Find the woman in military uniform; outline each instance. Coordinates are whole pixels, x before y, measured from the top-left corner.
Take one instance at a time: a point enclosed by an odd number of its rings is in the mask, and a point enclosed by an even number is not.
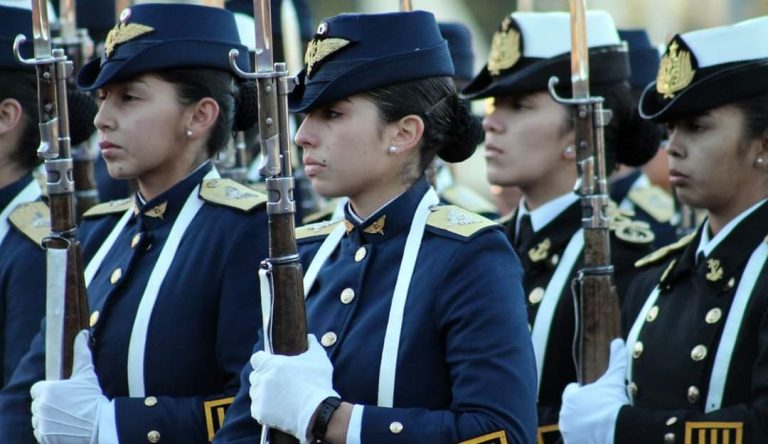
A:
[[[202,443],[211,440],[220,417],[239,387],[239,372],[247,361],[261,323],[257,266],[267,253],[265,198],[231,181],[220,179],[209,160],[231,135],[235,122],[255,121],[237,113],[238,85],[231,72],[227,53],[234,47],[244,53],[232,13],[222,9],[191,5],[143,4],[124,11],[119,24],[110,32],[104,58],[85,64],[76,81],[82,90],[98,90],[101,103],[94,121],[99,133],[101,153],[112,176],[123,179],[135,178],[140,188],[134,198],[102,204],[89,210],[80,229],[90,310],[90,348],[87,332],[81,332],[75,343],[73,376],[67,380],[38,382],[31,387],[32,421],[29,416],[30,384],[43,379],[44,343],[39,335],[0,398],[2,434],[19,442],[34,442],[33,433],[41,442],[155,442]],[[239,66],[248,66],[247,58],[239,59]],[[168,17],[184,17],[173,22]]]
[[[610,369],[598,382],[581,388],[570,387],[564,396],[561,425],[567,443],[632,443],[739,444],[768,442],[766,403],[768,376],[766,345],[768,275],[766,271],[768,219],[768,82],[768,50],[752,42],[768,39],[768,16],[730,26],[690,32],[671,38],[656,81],[646,88],[639,107],[643,117],[668,124],[671,134],[668,149],[670,178],[684,204],[706,209],[708,217],[696,232],[638,262],[643,271],[630,286],[622,314],[627,344],[616,343]]]
[[[242,386],[216,439],[217,443],[255,442],[263,424],[288,432],[303,442],[319,440],[331,443],[377,442],[429,443],[531,443],[535,435],[535,371],[522,301],[521,266],[497,224],[458,207],[436,205],[439,199],[423,174],[436,155],[452,163],[471,156],[482,130],[459,99],[450,76],[454,73],[447,47],[430,12],[418,11],[400,13],[337,16],[322,23],[310,45],[300,87],[289,97],[292,111],[308,113],[295,137],[304,154],[305,171],[317,193],[326,197],[348,196],[344,221],[299,227],[297,237],[305,274],[304,284],[310,343],[308,351],[294,358],[267,354],[261,341],[242,373]]]
[[[549,443],[558,441],[557,419],[563,388],[576,379],[573,347],[576,328],[571,283],[582,265],[583,238],[582,213],[578,195],[573,192],[577,177],[573,122],[570,109],[554,101],[547,89],[548,78],[558,76],[560,96],[570,97],[570,19],[568,13],[514,13],[505,18],[494,37],[488,63],[462,92],[467,98],[492,100],[483,122],[489,181],[495,185],[520,187],[523,199],[507,225],[507,234],[523,263],[528,316],[536,358],[539,382],[538,391],[539,441]],[[603,11],[588,11],[586,19],[590,57],[590,84],[592,95],[605,97],[605,108],[612,110],[613,118],[605,129],[606,164],[609,172],[617,162],[629,165],[640,165],[653,155],[658,145],[659,132],[647,132],[633,105],[627,81],[630,73],[626,53],[610,16]],[[619,297],[623,294],[634,271],[632,263],[650,251],[651,231],[615,211],[612,217],[611,251]]]

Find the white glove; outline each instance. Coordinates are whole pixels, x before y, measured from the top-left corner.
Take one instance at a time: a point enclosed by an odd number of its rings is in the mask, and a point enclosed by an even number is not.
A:
[[[87,330],[83,330],[78,333],[74,343],[73,373],[70,379],[55,381],[41,381],[34,384],[29,391],[33,400],[31,406],[34,435],[39,442],[45,444],[90,444],[96,441],[99,410],[110,402],[103,394],[93,367],[91,353],[88,347],[89,334]]]
[[[324,349],[318,342],[314,335],[308,335],[309,349],[305,352],[296,356],[271,355],[263,351],[255,352],[250,360],[253,369],[249,377],[250,386],[249,393],[251,400],[251,416],[264,426],[277,429],[296,437],[302,444],[308,443],[310,421],[321,402],[329,396],[339,396],[332,386],[333,367]]]
[[[569,384],[563,392],[559,423],[560,431],[566,444],[613,444],[616,422],[620,408],[630,402],[626,392],[625,380],[628,357],[625,342],[621,339],[614,339],[611,343],[609,366],[605,373],[595,382],[581,387],[576,383]]]

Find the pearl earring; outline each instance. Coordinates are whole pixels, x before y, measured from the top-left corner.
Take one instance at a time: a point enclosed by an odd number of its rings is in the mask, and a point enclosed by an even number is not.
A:
[[[569,156],[574,154],[574,150],[575,150],[573,146],[566,146],[563,151],[565,155]]]
[[[755,165],[761,166],[763,165],[765,161],[763,157],[758,157],[755,162],[757,164]]]
[[[188,137],[192,137],[193,133],[192,130],[188,129],[186,131],[186,136]]]
[[[387,151],[389,154],[393,154],[397,153],[397,147],[395,146],[390,146]]]

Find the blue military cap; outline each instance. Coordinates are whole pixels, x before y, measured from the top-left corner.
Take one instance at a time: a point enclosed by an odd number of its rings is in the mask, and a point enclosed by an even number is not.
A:
[[[24,34],[28,40],[23,46],[23,55],[26,57],[33,57],[31,44],[32,34],[32,19],[31,10],[13,7],[0,6],[0,69],[7,70],[30,70],[34,68],[22,64],[17,60],[13,52],[13,44],[15,37],[19,34]]]
[[[454,67],[456,77],[462,79],[472,79],[474,75],[474,53],[472,49],[472,38],[469,28],[463,24],[455,22],[442,22],[438,24],[442,36],[448,43],[449,51]]]
[[[84,65],[77,77],[77,86],[82,90],[94,90],[110,82],[125,80],[145,72],[178,68],[210,68],[231,71],[228,54],[231,49],[238,49],[240,53],[237,62],[241,69],[250,70],[248,49],[241,44],[233,13],[220,8],[186,4],[140,4],[122,11],[120,21],[106,36],[105,55]]]
[[[341,14],[321,23],[309,44],[305,56],[305,67],[299,75],[299,84],[288,98],[291,111],[301,112],[342,99],[354,94],[397,83],[431,77],[452,76],[454,72],[447,43],[442,37],[432,13],[422,11],[378,14]]]
[[[643,89],[650,83],[654,81],[658,70],[660,57],[658,50],[651,43],[648,35],[646,31],[641,29],[618,30],[621,39],[627,43],[629,51],[630,68],[631,68],[630,84],[633,89]]]
[[[551,76],[557,76],[560,81],[558,88],[570,88],[571,68],[570,54],[571,50],[570,15],[566,12],[515,12],[505,18],[493,38],[488,63],[462,92],[464,98],[475,99],[503,95],[547,90],[548,81]],[[619,83],[628,80],[630,72],[626,47],[620,40],[611,16],[605,11],[590,10],[586,12],[587,44],[589,48],[590,80],[591,85]]]
[[[676,35],[671,39],[661,60],[656,81],[648,85],[641,96],[639,110],[641,117],[651,120],[666,122],[677,118],[694,115],[725,104],[768,93],[768,47],[755,43],[768,41],[768,15],[727,26],[704,29]]]

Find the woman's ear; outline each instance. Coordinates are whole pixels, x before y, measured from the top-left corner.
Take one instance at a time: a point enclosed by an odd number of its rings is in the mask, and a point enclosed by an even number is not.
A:
[[[196,138],[207,134],[216,124],[220,111],[219,105],[213,98],[205,97],[191,107],[191,112],[188,119],[185,131],[188,138]]]
[[[424,131],[424,122],[421,117],[412,114],[404,117],[393,124],[395,132],[391,140],[390,146],[396,147],[398,153],[409,152],[418,146],[422,138]]]
[[[9,98],[0,102],[0,135],[3,135],[12,132],[18,128],[23,116],[23,110],[20,103],[15,99]]]

